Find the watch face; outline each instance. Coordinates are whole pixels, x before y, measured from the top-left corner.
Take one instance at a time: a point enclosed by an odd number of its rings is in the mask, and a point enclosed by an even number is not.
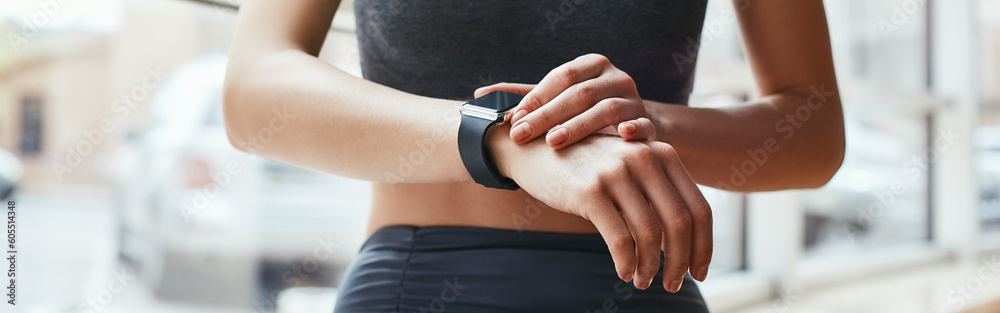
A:
[[[494,91],[469,102],[473,105],[494,110],[497,112],[505,112],[517,106],[524,96],[519,94],[501,91]]]

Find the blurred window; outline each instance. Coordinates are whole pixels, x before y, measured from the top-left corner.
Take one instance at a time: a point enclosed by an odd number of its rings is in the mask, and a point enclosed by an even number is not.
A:
[[[998,120],[997,113],[1000,109],[1000,0],[980,0],[979,33],[980,39],[979,43],[981,55],[981,62],[980,66],[981,72],[981,89],[984,102],[985,100],[984,110],[992,114],[992,119],[991,124],[995,125],[1000,124]]]
[[[926,90],[928,85],[926,2],[889,0],[849,0],[845,1],[825,1],[835,61],[845,107],[845,126],[847,145],[844,163],[833,179],[822,189],[799,192],[804,214],[804,257],[911,242],[929,240],[929,170],[934,152],[927,150],[930,125],[926,109],[901,100],[916,92]]]
[[[800,192],[800,200],[804,213],[804,256],[813,256],[924,240],[928,239],[929,193],[928,174],[936,151],[927,150],[927,115],[916,112],[907,114],[900,109],[872,110],[878,103],[873,101],[866,103],[855,103],[845,109],[847,145],[845,159],[839,171],[827,185],[820,189]]]
[[[982,234],[990,236],[983,239],[983,243],[995,245],[1000,237],[1000,0],[981,0],[980,7],[979,27],[981,62],[980,68],[982,100],[980,125],[975,134],[976,159],[975,163],[979,187],[979,206]]]
[[[35,156],[39,154],[42,148],[43,128],[42,120],[43,112],[43,102],[39,96],[27,96],[21,99],[21,127],[19,145],[21,154],[25,156]]]
[[[711,274],[740,270],[745,267],[744,249],[745,227],[745,195],[703,186],[699,186],[712,208],[713,216],[713,235],[714,245],[711,269]]]
[[[981,127],[977,130],[976,137],[977,152],[975,165],[979,183],[981,231],[985,233],[1000,233],[1000,127],[993,126],[991,127]]]
[[[838,79],[842,85],[849,86],[862,85],[879,90],[902,91],[921,91],[926,89],[928,84],[927,21],[926,1],[883,0],[839,0],[824,2],[827,14]]]

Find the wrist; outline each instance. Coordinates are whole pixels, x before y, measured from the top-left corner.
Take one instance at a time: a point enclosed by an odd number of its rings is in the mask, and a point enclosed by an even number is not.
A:
[[[671,115],[663,111],[671,106],[670,104],[661,103],[649,100],[643,100],[648,115],[650,120],[653,125],[656,134],[655,141],[670,143],[669,141],[677,139],[675,126],[673,122],[670,118]]]
[[[518,190],[518,185],[510,176],[510,148],[508,148],[510,141],[505,134],[508,127],[500,126],[505,123],[505,116],[524,96],[502,91],[494,91],[463,104],[460,110],[462,117],[458,134],[459,152],[464,164],[475,182],[489,188],[509,190]]]
[[[509,122],[498,126],[491,127],[487,130],[485,142],[487,150],[491,155],[496,166],[501,175],[505,177],[512,178],[511,168],[514,151],[517,146],[509,136],[510,128]]]

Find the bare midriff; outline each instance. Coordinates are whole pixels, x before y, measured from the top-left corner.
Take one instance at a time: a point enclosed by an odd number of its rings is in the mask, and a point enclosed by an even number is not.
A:
[[[597,233],[592,223],[578,216],[556,210],[538,201],[522,189],[511,191],[486,188],[471,181],[455,183],[420,184],[373,183],[373,200],[368,227],[369,234],[380,228],[393,225],[436,226],[467,226],[532,231],[540,231],[570,233]]]
[[[396,225],[431,226],[464,226],[531,231],[541,231],[567,233],[597,233],[597,230],[591,222],[576,215],[559,211],[539,201],[522,189],[514,191],[487,188],[471,181],[462,182],[422,184],[372,183],[372,206],[367,231],[369,235],[376,230],[388,226]],[[469,100],[454,99],[452,100],[465,102]]]

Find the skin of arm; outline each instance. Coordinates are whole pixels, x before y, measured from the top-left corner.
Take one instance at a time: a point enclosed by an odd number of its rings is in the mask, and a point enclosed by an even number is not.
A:
[[[695,181],[714,187],[738,191],[765,191],[798,188],[818,188],[830,180],[843,162],[845,145],[843,113],[836,81],[825,12],[821,0],[751,1],[735,0],[735,5],[748,59],[756,79],[760,99],[735,107],[717,109],[693,108],[645,101],[660,139],[675,147]],[[749,160],[758,166],[755,172],[745,171],[753,167],[743,164]]]
[[[843,114],[835,76],[825,13],[822,0],[753,1],[734,0],[749,62],[756,78],[760,99],[731,108],[693,108],[641,99],[628,75],[615,68],[606,57],[594,54],[582,56],[553,70],[537,85],[503,83],[481,88],[477,93],[500,90],[527,94],[515,111],[511,139],[524,144],[543,135],[552,148],[561,149],[603,127],[617,125],[621,136],[631,140],[649,138],[668,143],[676,149],[696,182],[721,189],[746,192],[820,187],[830,180],[842,164],[845,147]],[[642,118],[648,116],[652,123],[644,123]],[[534,127],[517,127],[525,123]],[[638,131],[629,135],[628,128]]]
[[[471,180],[458,154],[457,135],[460,117],[458,108],[463,102],[423,97],[406,93],[352,76],[317,58],[340,1],[302,0],[298,1],[247,1],[241,8],[224,87],[224,109],[227,131],[231,142],[239,149],[298,166],[364,180],[380,182],[454,182]],[[400,171],[401,158],[415,151],[425,154],[424,161],[410,170]]]

